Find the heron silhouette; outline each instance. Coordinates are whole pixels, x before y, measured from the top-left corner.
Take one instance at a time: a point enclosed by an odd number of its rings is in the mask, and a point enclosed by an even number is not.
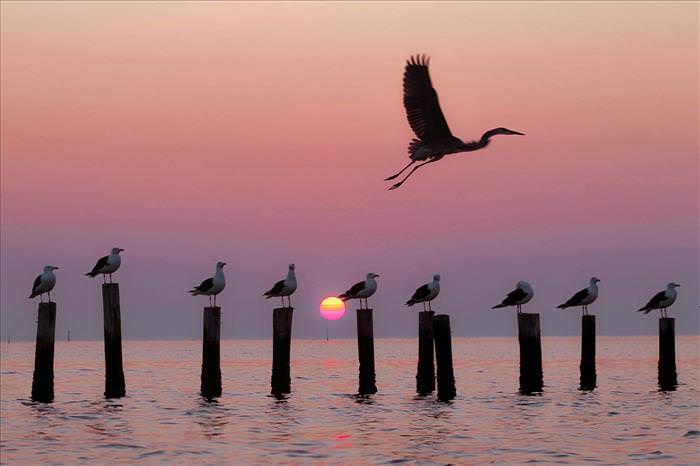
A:
[[[426,161],[415,166],[403,179],[392,186],[389,190],[398,189],[418,168],[442,159],[445,155],[478,150],[487,146],[494,135],[525,135],[522,133],[501,127],[486,131],[478,141],[465,142],[452,135],[439,104],[437,93],[433,87],[429,72],[429,58],[424,55],[410,57],[406,64],[404,73],[403,84],[404,95],[403,99],[408,121],[417,138],[412,139],[407,150],[412,161],[396,174],[384,179],[387,181],[395,179],[414,164],[419,161]]]

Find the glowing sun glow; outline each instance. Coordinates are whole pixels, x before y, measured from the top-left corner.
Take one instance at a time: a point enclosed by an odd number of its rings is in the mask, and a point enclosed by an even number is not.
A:
[[[328,320],[337,320],[343,317],[345,310],[345,303],[340,299],[336,297],[331,296],[323,299],[320,305],[320,312],[321,316]]]

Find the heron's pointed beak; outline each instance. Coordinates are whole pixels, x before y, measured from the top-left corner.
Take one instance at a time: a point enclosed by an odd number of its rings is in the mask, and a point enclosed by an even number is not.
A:
[[[516,135],[525,135],[525,133],[518,132],[516,131],[512,131],[511,129],[511,134]]]

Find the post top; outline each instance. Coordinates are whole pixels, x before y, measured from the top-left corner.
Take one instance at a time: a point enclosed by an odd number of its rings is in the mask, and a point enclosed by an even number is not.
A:
[[[222,309],[218,306],[208,306],[204,307],[204,309],[205,311],[210,310],[220,311]]]
[[[294,307],[280,307],[276,308],[273,308],[273,311],[286,311],[284,310],[293,311],[294,309]]]

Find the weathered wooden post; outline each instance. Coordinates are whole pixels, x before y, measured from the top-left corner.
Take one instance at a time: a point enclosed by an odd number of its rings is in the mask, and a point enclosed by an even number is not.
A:
[[[375,373],[374,354],[373,327],[373,309],[357,309],[357,331],[358,347],[359,369],[359,395],[373,394],[377,392]]]
[[[663,317],[659,319],[659,350],[658,373],[658,381],[659,387],[663,390],[675,390],[678,384],[677,379],[675,356],[675,318]]]
[[[451,342],[451,332],[449,315],[435,315],[433,318],[433,325],[435,354],[437,365],[437,398],[441,401],[448,401],[453,399],[456,395],[456,390],[453,366]]]
[[[220,397],[222,393],[222,386],[220,364],[220,334],[221,308],[217,306],[205,307],[203,311],[203,341],[202,360],[201,383],[201,395],[208,399]]]
[[[107,398],[117,398],[125,396],[125,383],[122,358],[120,305],[119,296],[119,287],[117,283],[104,283],[102,287],[103,301],[104,331],[105,365],[106,369],[105,382],[105,389],[104,396]]]
[[[32,400],[42,402],[49,402],[53,401],[54,395],[54,373],[53,369],[54,363],[55,321],[56,319],[56,303],[53,302],[39,303],[38,311],[37,330],[35,353],[35,361],[32,385]]]
[[[289,307],[275,308],[273,311],[273,354],[271,384],[271,393],[277,395],[291,393],[290,361],[291,339],[293,308]]]
[[[580,377],[580,386],[581,390],[595,390],[597,380],[596,367],[596,340],[595,315],[582,315],[582,322],[581,347]]]
[[[434,315],[434,311],[421,311],[419,314],[419,335],[418,362],[416,379],[417,387],[417,393],[422,394],[432,393],[435,389],[434,341],[433,320]]]
[[[543,385],[542,357],[540,331],[540,323],[539,314],[531,313],[518,313],[518,327],[520,354],[520,392],[527,394],[542,391]]]

